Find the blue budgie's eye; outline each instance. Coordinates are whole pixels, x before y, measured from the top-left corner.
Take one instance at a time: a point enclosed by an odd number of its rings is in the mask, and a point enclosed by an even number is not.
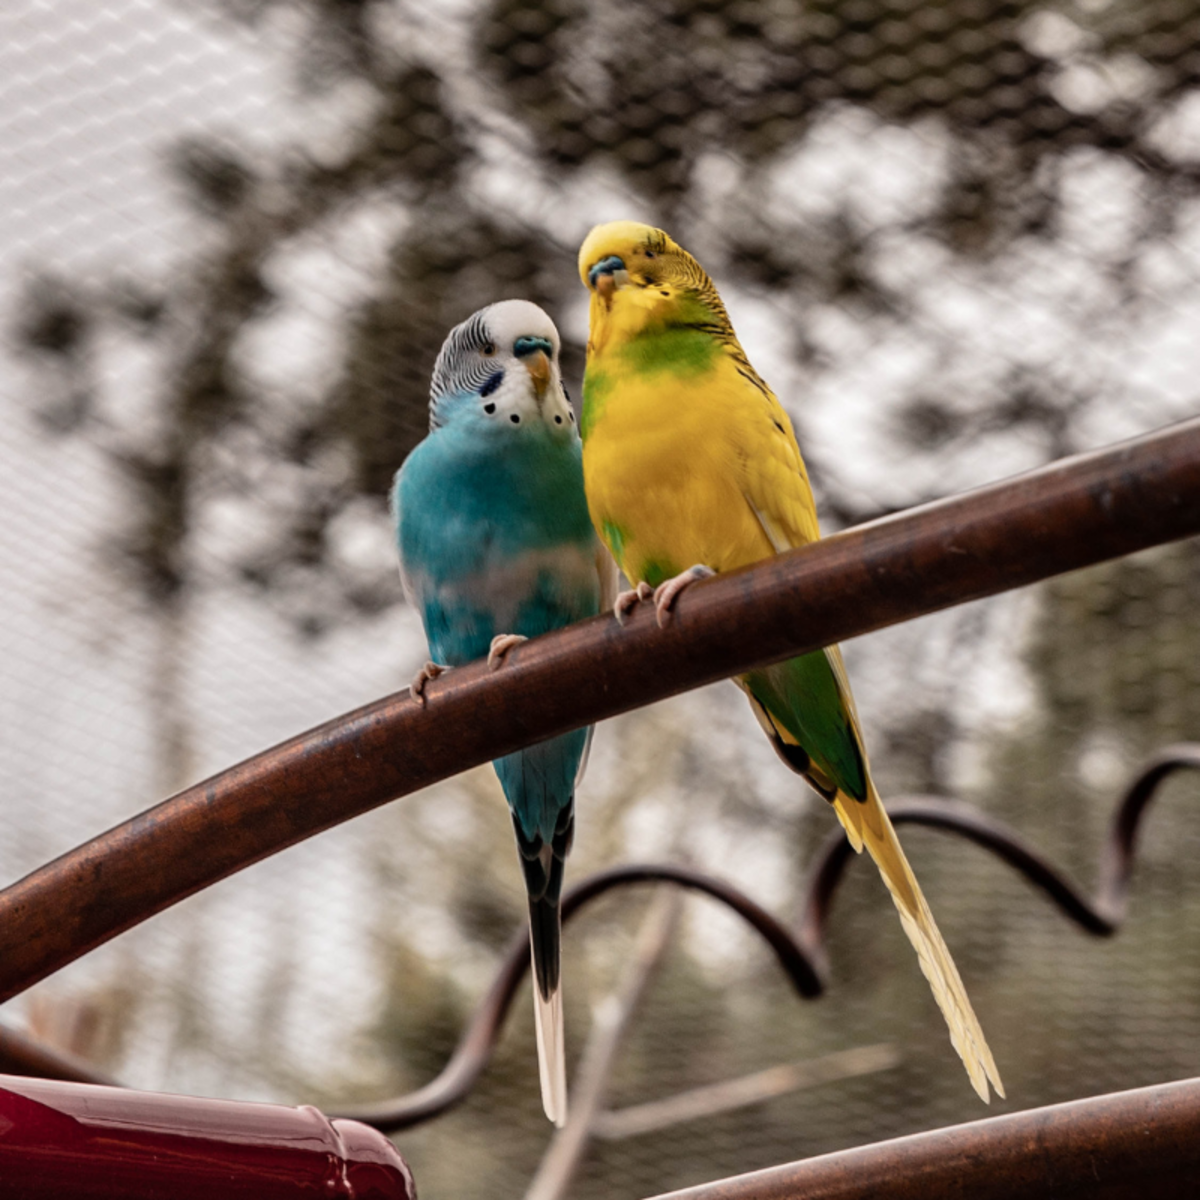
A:
[[[504,378],[504,371],[498,371],[490,376],[481,387],[479,394],[483,397],[487,397],[497,390]]]
[[[491,357],[495,355],[496,351],[496,347],[494,343],[488,340],[481,348],[481,353],[486,357]]]

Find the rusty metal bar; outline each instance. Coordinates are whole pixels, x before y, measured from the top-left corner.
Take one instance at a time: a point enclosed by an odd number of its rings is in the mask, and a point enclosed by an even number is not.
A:
[[[202,782],[79,847],[0,892],[0,1001],[10,997],[131,926],[239,869],[376,806],[538,740],[788,656],[1073,569],[1200,532],[1200,419],[867,525],[696,586],[682,596],[672,626],[660,631],[646,605],[623,627],[603,616],[519,646],[499,673],[477,663],[448,673],[430,685],[425,709],[402,692],[347,714]]]
[[[993,1118],[857,1148],[673,1192],[656,1200],[908,1200],[1084,1200],[1194,1200],[1200,1189],[1200,1080],[1195,1079],[1107,1095]]]

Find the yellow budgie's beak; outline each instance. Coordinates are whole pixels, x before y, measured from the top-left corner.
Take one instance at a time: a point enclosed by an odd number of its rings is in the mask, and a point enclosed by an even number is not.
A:
[[[610,303],[615,290],[629,283],[629,274],[623,259],[616,255],[608,255],[591,265],[587,272],[588,283],[606,303]]]

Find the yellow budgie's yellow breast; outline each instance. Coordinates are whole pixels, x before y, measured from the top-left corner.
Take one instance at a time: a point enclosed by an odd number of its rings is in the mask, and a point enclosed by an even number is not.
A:
[[[584,473],[591,516],[629,578],[655,584],[697,563],[727,572],[818,536],[811,494],[785,413],[776,421],[763,395],[740,375],[733,360],[717,350],[700,351],[681,339],[660,349],[666,362],[647,366],[644,346],[632,353],[618,349],[590,365],[585,386]]]

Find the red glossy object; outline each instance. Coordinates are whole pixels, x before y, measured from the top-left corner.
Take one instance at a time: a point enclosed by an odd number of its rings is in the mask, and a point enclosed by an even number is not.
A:
[[[192,1200],[254,1198],[258,1200],[416,1200],[411,1173],[395,1147],[380,1133],[353,1120],[330,1120],[316,1109],[205,1099],[0,1075],[0,1195],[39,1200]]]

